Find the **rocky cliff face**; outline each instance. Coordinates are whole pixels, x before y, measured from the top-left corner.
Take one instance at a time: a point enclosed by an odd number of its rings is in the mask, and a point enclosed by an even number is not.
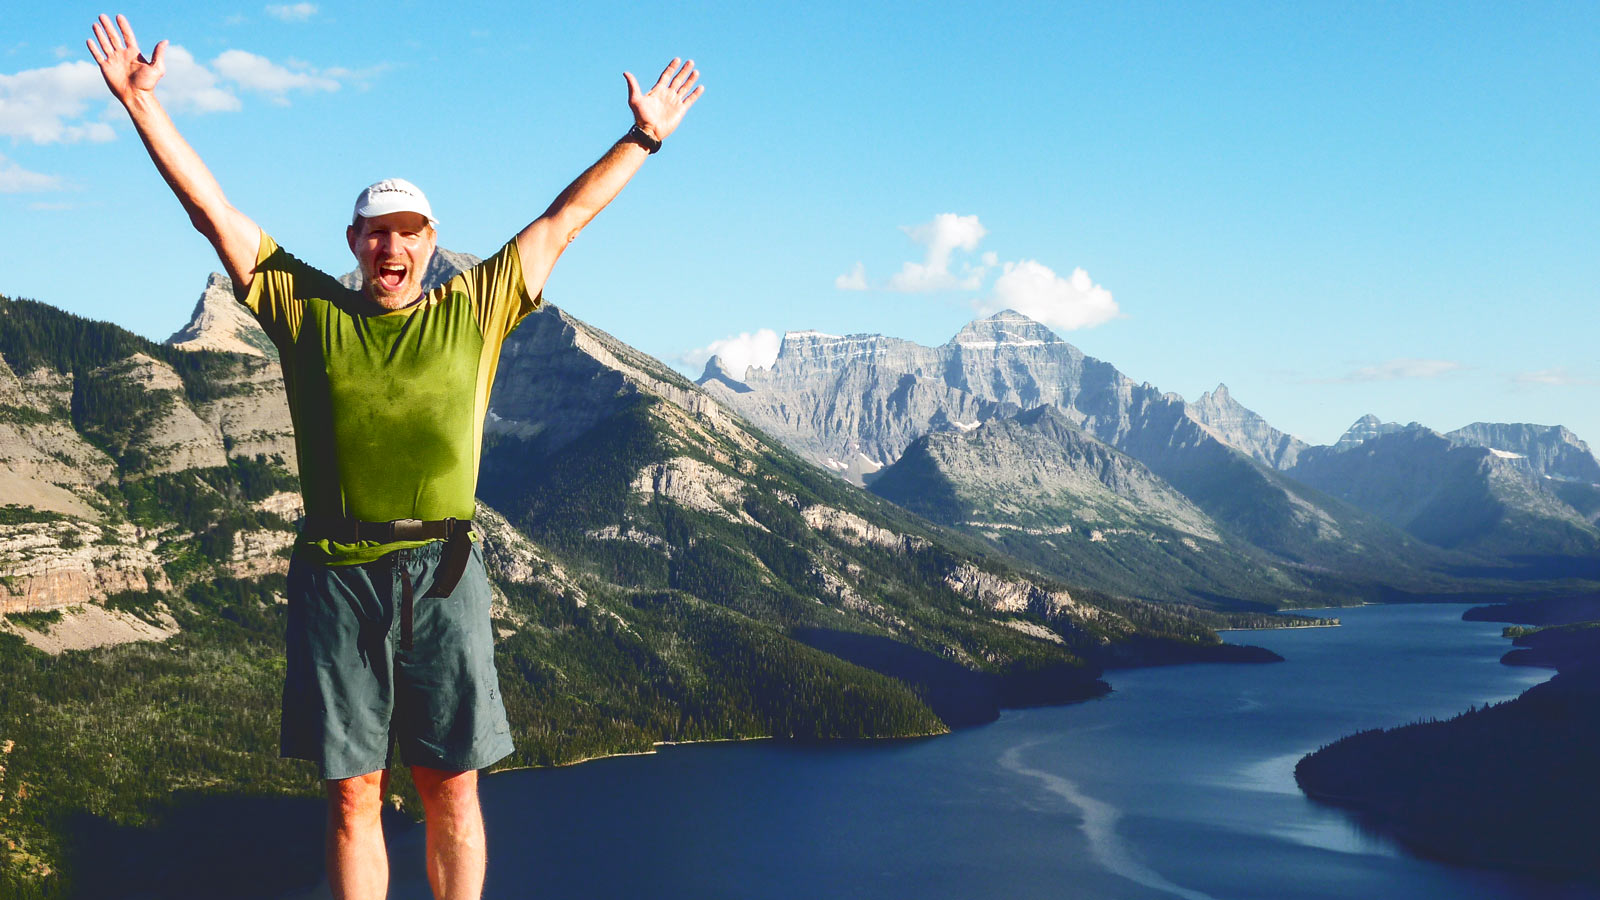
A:
[[[110,391],[133,398],[140,409],[138,426],[128,431],[126,441],[114,441],[114,451],[127,462],[136,454],[141,462],[125,466],[130,475],[150,475],[226,465],[226,452],[222,433],[204,421],[186,400],[184,382],[170,365],[139,352],[130,357],[93,370],[90,374]]]
[[[120,593],[166,592],[177,588],[167,568],[203,539],[211,540],[218,573],[246,577],[283,571],[289,531],[284,520],[299,505],[271,498],[254,507],[243,495],[234,462],[243,458],[262,472],[292,470],[291,427],[276,363],[257,354],[209,353],[192,357],[155,345],[108,325],[81,321],[39,304],[0,299],[0,525],[0,612],[48,611],[102,603]],[[136,633],[99,620],[84,633]],[[30,369],[19,377],[11,360],[27,360]]]
[[[1298,438],[1275,429],[1264,418],[1235,401],[1225,385],[1219,384],[1215,390],[1204,394],[1196,401],[1185,405],[1185,413],[1204,426],[1212,435],[1225,444],[1241,451],[1264,464],[1280,470],[1292,468],[1299,453],[1309,446]]]
[[[0,525],[0,613],[43,611],[69,606],[104,602],[107,597],[122,591],[168,590],[171,586],[154,552],[159,542],[131,524],[123,523],[113,527],[72,520],[60,520]]]
[[[85,440],[72,426],[70,409],[73,392],[72,376],[41,367],[19,377],[0,357],[0,499],[0,506],[12,504],[93,520],[98,519],[100,498],[94,487],[112,477],[116,465],[108,455]]]
[[[1526,460],[1526,465],[1539,474],[1566,481],[1600,485],[1600,464],[1588,445],[1565,427],[1519,424],[1474,423],[1444,435],[1453,442],[1488,448],[1497,458]]]

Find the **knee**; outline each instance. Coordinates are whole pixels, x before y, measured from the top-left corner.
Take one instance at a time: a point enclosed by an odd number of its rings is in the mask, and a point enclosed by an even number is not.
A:
[[[429,816],[440,815],[453,818],[462,815],[475,815],[477,808],[477,771],[456,772],[432,769],[418,766],[412,768],[412,777]]]
[[[356,828],[379,821],[381,814],[383,795],[383,786],[386,780],[384,772],[376,772],[345,779],[326,781],[330,819],[334,825],[342,829]]]

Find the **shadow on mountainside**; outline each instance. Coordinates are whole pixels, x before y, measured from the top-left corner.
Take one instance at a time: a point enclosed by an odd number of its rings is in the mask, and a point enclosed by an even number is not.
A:
[[[1111,688],[1098,678],[1099,672],[1065,666],[1037,671],[999,675],[971,670],[951,660],[886,637],[818,628],[797,628],[789,633],[795,640],[862,667],[890,676],[911,685],[924,702],[951,728],[967,727],[994,721],[1003,707],[1057,704],[1089,699],[1109,692]]]

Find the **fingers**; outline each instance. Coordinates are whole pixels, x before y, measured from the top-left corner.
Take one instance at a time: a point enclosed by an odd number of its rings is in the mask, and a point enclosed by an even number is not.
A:
[[[700,72],[696,70],[691,72],[688,78],[683,80],[682,84],[675,88],[680,98],[686,97],[690,89],[698,79]],[[687,65],[692,66],[692,61]]]
[[[159,70],[164,71],[164,55],[168,42],[167,40],[160,40],[153,50],[150,59],[150,64]]]
[[[630,104],[640,97],[641,92],[638,83],[632,74],[628,72],[624,72],[624,76],[629,88],[629,98]]]
[[[108,57],[115,51],[102,21],[97,21],[92,24],[92,30],[94,34],[96,48],[99,52],[98,58],[103,60]],[[104,21],[105,16],[99,18]]]
[[[700,97],[704,90],[704,85],[697,87],[684,98],[683,107],[685,111]]]
[[[692,76],[694,73],[694,63],[692,59],[687,61],[678,71],[671,80],[669,87],[673,92],[678,93],[690,83],[692,83]]]
[[[98,20],[99,27],[97,33],[102,35],[102,44],[108,51],[108,55],[113,51],[121,51],[125,48],[120,35],[113,26],[112,20],[107,15],[101,14]]]
[[[96,41],[92,40],[86,40],[86,44],[92,56],[98,64],[104,65],[106,61],[106,57],[102,54]]]
[[[668,81],[669,77],[679,65],[681,60],[675,56],[662,72],[654,86],[652,87],[652,91],[665,85]]]
[[[123,15],[119,14],[116,18],[116,23],[126,47],[137,53],[137,43],[131,25]]]

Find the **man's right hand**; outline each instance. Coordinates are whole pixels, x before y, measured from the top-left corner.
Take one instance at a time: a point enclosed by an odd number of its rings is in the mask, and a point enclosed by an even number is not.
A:
[[[167,41],[159,42],[148,59],[140,53],[133,30],[125,17],[118,14],[114,24],[108,16],[102,14],[92,27],[94,39],[85,42],[94,57],[112,94],[126,106],[138,92],[151,92],[164,74],[164,54]]]
[[[262,233],[254,222],[230,205],[212,174],[178,131],[152,91],[164,74],[165,40],[157,44],[149,59],[140,54],[133,30],[124,16],[118,15],[115,22],[103,14],[93,25],[94,39],[86,42],[111,92],[126,109],[156,167],[183,206],[195,228],[212,244],[241,297],[251,284]]]

